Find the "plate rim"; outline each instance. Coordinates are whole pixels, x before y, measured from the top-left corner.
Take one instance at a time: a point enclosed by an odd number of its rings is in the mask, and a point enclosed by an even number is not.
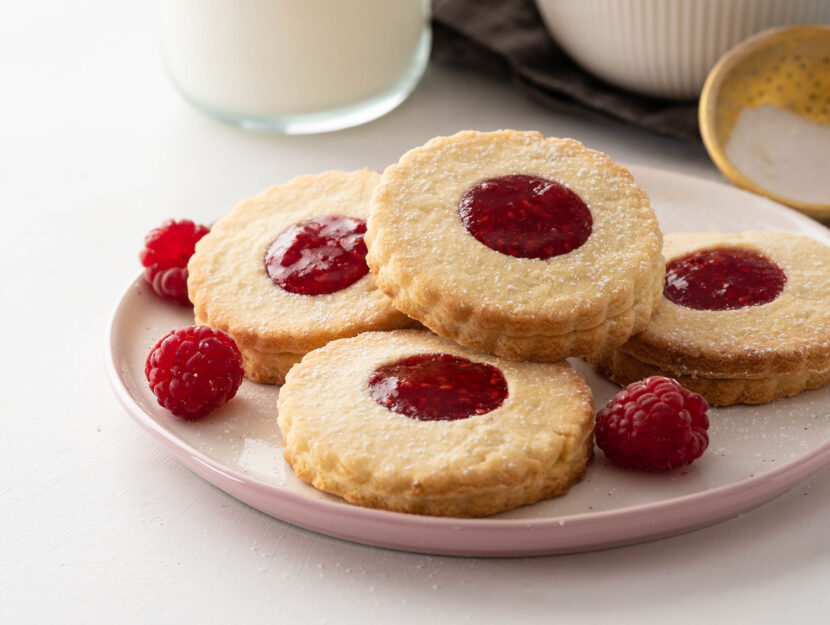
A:
[[[115,330],[122,309],[142,277],[140,273],[119,295],[108,318],[105,337],[105,361],[108,380],[119,403],[136,423],[162,444],[189,469],[224,492],[268,515],[322,534],[368,545],[427,554],[499,557],[518,557],[579,552],[638,543],[682,533],[717,523],[773,499],[807,477],[830,463],[830,439],[825,440],[803,454],[764,473],[719,486],[658,501],[607,510],[529,519],[466,518],[423,516],[362,507],[347,502],[312,499],[267,483],[229,468],[196,449],[163,427],[134,400],[118,368]],[[830,241],[830,230],[806,216],[765,198],[717,181],[675,171],[640,165],[627,166],[637,178],[638,171],[647,175],[683,177],[693,182],[716,185],[753,198],[799,222],[809,230],[823,231],[824,238]],[[513,534],[514,544],[504,545],[492,541],[489,547],[475,546],[475,541],[461,539],[467,534],[495,533],[502,537]],[[611,532],[605,540],[599,540],[588,531],[595,524],[607,525],[611,519],[627,530]],[[405,536],[392,540],[363,532],[391,523]],[[321,515],[334,518],[352,529],[332,529],[314,520]],[[667,522],[665,517],[689,507],[697,512],[678,521]],[[654,524],[642,523],[642,516],[663,516]],[[558,532],[563,540],[540,543],[540,536],[550,541]],[[434,532],[433,541],[425,540],[420,532]]]

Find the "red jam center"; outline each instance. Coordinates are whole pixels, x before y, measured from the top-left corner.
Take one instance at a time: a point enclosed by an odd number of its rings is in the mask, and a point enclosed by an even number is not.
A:
[[[506,380],[499,369],[488,364],[472,362],[466,359],[446,354],[433,353],[416,355],[376,369],[369,379],[369,390],[375,401],[392,411],[421,421],[456,420],[487,413],[500,406],[508,395]]]
[[[265,257],[266,270],[273,283],[289,292],[305,295],[318,295],[332,293],[348,287],[366,274],[369,270],[365,260],[367,249],[363,237],[367,227],[363,220],[351,217],[328,215],[309,219],[291,226],[281,233],[270,246]]]
[[[458,206],[458,212],[465,227],[476,239],[493,250],[515,257],[545,259],[567,253],[581,246],[592,233],[592,217],[589,209],[579,196],[557,182],[530,175],[508,175],[482,181],[470,188],[462,197]]]
[[[697,310],[729,310],[770,303],[782,292],[787,278],[782,269],[760,254],[742,249],[715,249],[696,252],[667,264],[664,296],[673,303]]]

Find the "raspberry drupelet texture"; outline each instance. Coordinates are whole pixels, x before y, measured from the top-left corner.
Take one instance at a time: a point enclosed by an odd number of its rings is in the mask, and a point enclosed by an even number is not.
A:
[[[702,396],[686,389],[673,379],[659,376],[654,376],[631,384],[617,394],[596,416],[595,436],[597,444],[610,459],[620,466],[655,471],[668,470],[689,464],[699,457],[708,446],[708,404]]]
[[[159,340],[149,353],[145,365],[145,374],[150,386],[160,405],[169,410],[176,416],[189,420],[201,418],[234,397],[242,381],[243,375],[241,354],[233,339],[223,332],[206,326],[193,326],[175,329]]]
[[[184,305],[190,305],[187,292],[187,264],[194,251],[196,242],[209,232],[209,228],[195,223],[189,220],[168,220],[148,233],[145,238],[145,246],[140,253],[140,261],[145,268],[144,277],[155,293],[162,297]]]

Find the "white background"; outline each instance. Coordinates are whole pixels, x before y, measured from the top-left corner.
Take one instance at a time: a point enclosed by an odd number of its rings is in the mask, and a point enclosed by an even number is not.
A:
[[[462,70],[432,65],[414,95],[400,109],[367,126],[322,136],[294,137],[249,134],[207,119],[187,106],[167,83],[157,51],[151,9],[143,3],[79,2],[4,3],[0,13],[0,153],[2,340],[0,421],[0,623],[449,623],[826,623],[830,609],[830,471],[825,470],[768,504],[717,526],[657,542],[588,554],[513,560],[447,558],[400,553],[343,542],[293,527],[244,506],[185,470],[122,413],[104,376],[104,326],[118,295],[139,272],[137,256],[144,233],[169,216],[211,222],[238,201],[297,174],[368,166],[378,170],[430,137],[463,129],[518,128],[577,138],[623,162],[647,164],[719,179],[704,150],[610,123],[589,121],[544,110],[507,86]]]

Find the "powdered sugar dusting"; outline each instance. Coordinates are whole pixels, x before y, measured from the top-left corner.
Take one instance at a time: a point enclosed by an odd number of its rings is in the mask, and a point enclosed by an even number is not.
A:
[[[388,269],[387,277],[411,297],[417,298],[421,289],[437,300],[429,305],[441,309],[443,300],[462,293],[471,310],[494,310],[513,317],[545,319],[567,333],[562,324],[566,317],[583,318],[571,322],[584,329],[600,324],[605,316],[616,316],[630,309],[635,298],[652,289],[654,272],[662,272],[660,256],[661,238],[655,217],[644,194],[626,171],[613,164],[606,156],[589,150],[572,140],[546,140],[537,133],[501,132],[495,133],[463,132],[449,138],[438,138],[403,156],[399,164],[388,168],[374,198],[369,227],[376,238],[370,240],[369,258],[377,257]],[[457,214],[458,201],[471,186],[484,179],[519,173],[554,180],[576,193],[590,209],[594,221],[592,234],[581,247],[560,256],[542,260],[508,257],[481,244],[467,233]],[[509,290],[509,303],[503,296]]]
[[[775,300],[761,306],[751,306],[729,311],[697,311],[663,301],[655,312],[647,332],[664,336],[667,341],[678,346],[686,346],[695,353],[715,354],[719,360],[732,358],[762,362],[780,354],[809,360],[807,366],[817,371],[830,369],[830,274],[826,271],[830,263],[830,248],[810,238],[785,233],[750,232],[739,234],[667,234],[665,253],[668,260],[680,257],[697,250],[721,247],[738,247],[761,253],[781,267],[788,278],[783,290]]]
[[[240,345],[268,353],[286,352],[303,353],[336,338],[355,335],[362,331],[403,327],[410,321],[392,306],[388,298],[378,291],[371,276],[367,274],[347,288],[328,294],[312,296],[288,292],[274,285],[265,271],[265,254],[275,238],[289,226],[312,217],[328,215],[344,215],[365,219],[368,215],[368,201],[381,176],[367,169],[355,172],[330,172],[316,176],[304,176],[271,189],[239,205],[231,214],[219,221],[201,243],[190,264],[191,290],[197,316],[209,324],[226,330]]]
[[[830,158],[830,126],[812,122],[789,110],[764,105],[756,108],[742,109],[725,146],[725,154],[744,175],[759,186],[784,198],[807,203],[830,205],[830,178],[827,174],[827,163]]]
[[[310,463],[331,482],[347,483],[359,491],[364,483],[385,493],[408,491],[415,485],[455,484],[489,484],[525,474],[538,461],[550,466],[563,453],[574,454],[591,430],[592,416],[590,393],[565,365],[513,362],[478,354],[427,332],[410,330],[385,333],[368,333],[353,339],[338,340],[310,354],[291,371],[280,396],[280,425],[286,437],[286,444],[306,467]],[[455,421],[419,421],[391,411],[375,402],[368,390],[368,380],[376,367],[421,353],[448,353],[499,368],[508,383],[508,395],[501,406],[487,413]],[[558,470],[567,471],[567,462]]]

